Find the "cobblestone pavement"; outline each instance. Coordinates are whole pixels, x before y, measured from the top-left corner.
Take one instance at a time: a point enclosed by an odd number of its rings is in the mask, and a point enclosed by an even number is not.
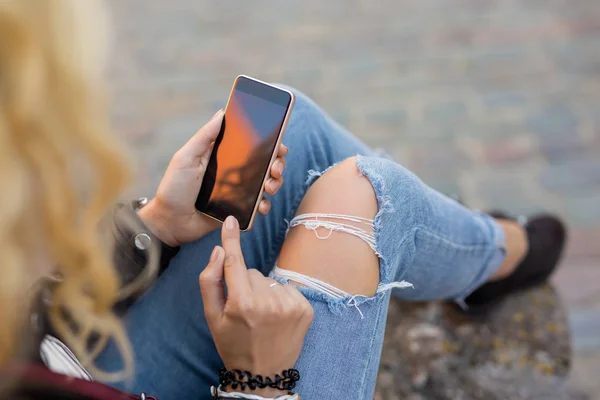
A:
[[[224,103],[234,77],[241,72],[268,81],[283,82],[299,88],[317,100],[333,116],[372,146],[383,147],[439,191],[461,194],[470,205],[480,208],[500,207],[515,213],[548,210],[560,213],[572,226],[567,265],[555,279],[571,312],[575,347],[585,365],[600,365],[600,229],[600,8],[596,0],[338,0],[271,1],[209,0],[111,0],[117,31],[111,78],[114,88],[114,122],[139,158],[139,180],[132,192],[148,194],[154,189],[173,152]],[[597,380],[578,373],[583,384],[600,391]]]

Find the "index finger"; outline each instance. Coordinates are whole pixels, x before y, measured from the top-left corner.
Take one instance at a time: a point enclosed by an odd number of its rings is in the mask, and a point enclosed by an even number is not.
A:
[[[225,253],[224,270],[225,280],[228,291],[228,297],[249,297],[251,293],[250,283],[241,248],[240,239],[239,223],[233,216],[228,216],[223,225],[222,232],[222,242]]]

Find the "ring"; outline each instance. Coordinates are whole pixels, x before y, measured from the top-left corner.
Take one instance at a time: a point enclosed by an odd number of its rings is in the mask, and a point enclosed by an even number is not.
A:
[[[280,284],[279,282],[274,282],[268,287],[273,287],[277,285],[281,285]]]

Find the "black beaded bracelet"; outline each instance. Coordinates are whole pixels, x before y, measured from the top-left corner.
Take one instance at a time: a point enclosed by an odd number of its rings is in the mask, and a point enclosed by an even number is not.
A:
[[[299,371],[295,369],[290,369],[282,371],[281,375],[277,374],[274,379],[260,375],[253,376],[251,372],[247,371],[233,370],[229,370],[222,368],[219,374],[219,382],[222,388],[226,388],[229,386],[234,390],[238,389],[245,390],[247,388],[254,390],[258,388],[262,389],[268,387],[284,391],[290,391],[296,386],[296,382],[300,379]]]

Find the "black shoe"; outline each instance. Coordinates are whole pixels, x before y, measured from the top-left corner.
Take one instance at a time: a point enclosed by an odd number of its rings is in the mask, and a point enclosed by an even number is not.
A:
[[[526,290],[545,283],[556,268],[560,260],[566,241],[566,229],[563,223],[556,217],[549,215],[539,215],[527,220],[524,224],[529,242],[529,249],[527,255],[511,275],[503,279],[485,284],[475,291],[465,299],[466,308],[461,308],[461,312],[470,315],[479,315],[487,313],[501,302],[504,298],[513,293]],[[504,213],[494,212],[489,214],[496,218],[509,219]]]

